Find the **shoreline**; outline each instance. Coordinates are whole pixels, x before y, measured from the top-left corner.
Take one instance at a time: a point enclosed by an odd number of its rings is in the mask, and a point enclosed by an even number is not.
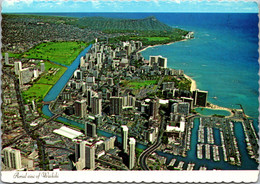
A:
[[[206,108],[214,110],[224,110],[229,112],[231,114],[229,116],[225,116],[226,118],[230,118],[234,116],[234,112],[233,114],[232,109],[229,108],[216,105],[209,102],[208,101],[209,105],[204,108]]]
[[[213,104],[212,103],[207,101],[207,102],[209,105],[203,108],[206,108],[214,110],[225,110],[231,113],[230,114],[229,116],[224,116],[227,118],[229,118],[234,117],[234,113],[233,113],[231,108],[224,107]],[[177,42],[185,41],[189,40],[186,38],[178,41],[176,41],[165,44],[150,45],[138,51],[137,53],[144,51],[149,48],[150,48],[163,45],[170,45]],[[191,86],[190,91],[192,92],[196,90],[197,88],[197,86],[196,81],[189,76],[185,74],[183,74],[185,78],[189,80],[190,82],[191,80]],[[247,115],[246,115],[247,117],[249,116]]]
[[[185,74],[183,74],[185,78],[189,80],[190,82],[191,80],[191,86],[190,91],[192,92],[196,90],[197,88],[197,86],[196,81],[189,76]]]
[[[146,50],[146,49],[158,46],[166,45],[170,45],[177,42],[185,41],[189,40],[186,38],[178,41],[175,41],[164,44],[163,44],[149,45],[138,51],[136,52],[138,53]]]
[[[213,104],[212,103],[207,101],[207,102],[209,105],[205,107],[202,108],[206,108],[214,110],[224,110],[229,112],[231,114],[228,116],[224,116],[227,118],[233,117],[234,116],[234,112],[233,114],[232,109],[225,107],[220,106]],[[185,74],[184,73],[184,77],[189,80],[191,81],[191,92],[195,91],[197,88],[196,81],[189,76]]]

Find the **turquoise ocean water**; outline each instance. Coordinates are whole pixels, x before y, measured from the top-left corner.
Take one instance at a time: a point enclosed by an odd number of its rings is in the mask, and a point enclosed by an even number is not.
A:
[[[196,80],[198,89],[209,91],[209,101],[214,104],[221,106],[232,108],[239,108],[238,104],[242,104],[247,115],[256,118],[258,117],[258,72],[259,68],[258,63],[258,40],[257,36],[258,32],[257,25],[257,20],[253,25],[252,18],[256,19],[255,14],[223,14],[214,14],[214,20],[219,17],[221,19],[211,24],[205,14],[202,15],[189,15],[194,19],[189,19],[194,23],[188,22],[184,22],[177,25],[168,21],[169,25],[192,31],[195,33],[195,38],[191,40],[176,43],[168,45],[157,46],[146,50],[142,52],[143,56],[148,59],[150,55],[161,55],[168,58],[168,67],[179,69],[183,69],[186,74]],[[195,24],[194,22],[204,21],[203,17],[208,20],[204,23]],[[216,99],[211,97],[217,97]]]

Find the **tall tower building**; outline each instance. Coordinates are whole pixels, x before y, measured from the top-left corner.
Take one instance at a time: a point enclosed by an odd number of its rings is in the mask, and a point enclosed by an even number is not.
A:
[[[95,115],[102,115],[102,98],[100,98],[97,96],[96,95],[93,99],[92,109],[92,113]]]
[[[98,65],[102,64],[102,53],[98,52],[100,53],[97,53],[97,63]]]
[[[8,65],[9,63],[9,54],[7,53],[5,53],[5,64]]]
[[[156,63],[158,63],[158,56],[150,56],[149,61],[149,65],[151,66],[155,64]]]
[[[116,115],[120,115],[122,111],[123,103],[123,98],[121,97],[110,97],[110,112],[111,116],[112,114]]]
[[[159,107],[160,106],[159,102],[159,98],[157,98],[152,101],[150,101],[150,116],[152,116],[154,120],[158,119]]]
[[[86,95],[87,97],[87,103],[88,107],[92,107],[92,103],[93,99],[92,100],[93,93],[92,89],[87,89]]]
[[[80,59],[80,67],[84,67],[85,65],[85,61],[83,55]]]
[[[204,91],[197,89],[193,92],[194,105],[201,106],[205,107],[207,105],[207,101],[208,91]]]
[[[75,144],[75,164],[77,162],[80,157],[80,145],[81,145],[79,141],[76,141]]]
[[[45,71],[45,63],[41,63],[40,66],[40,71],[43,72]]]
[[[7,147],[3,149],[4,159],[4,163],[7,167],[18,170],[22,168],[21,159],[21,155],[20,150],[12,149],[11,147]]]
[[[135,139],[131,137],[132,138],[129,138],[130,151],[129,152],[129,169],[133,169],[135,164],[135,147],[136,141]]]
[[[80,144],[80,157],[84,164],[84,168],[85,166],[85,153],[86,141],[82,141]]]
[[[22,70],[22,65],[21,61],[17,61],[13,63],[15,64],[14,65],[15,75],[19,75],[19,71]]]
[[[85,167],[88,169],[94,170],[95,168],[95,146],[93,145],[91,146],[86,146],[85,149]]]
[[[86,113],[86,101],[84,100],[80,100],[82,101],[77,100],[77,102],[76,100],[74,104],[75,110],[75,115],[80,117],[83,118],[85,117]]]
[[[122,133],[122,144],[123,152],[126,153],[127,153],[128,149],[127,150],[128,144],[127,145],[128,139],[128,127],[126,125],[122,125],[121,127]]]
[[[85,125],[85,135],[92,137],[96,137],[96,124],[88,122],[86,122]]]
[[[158,61],[159,65],[160,66],[164,68],[167,68],[167,58],[162,57],[158,57]]]

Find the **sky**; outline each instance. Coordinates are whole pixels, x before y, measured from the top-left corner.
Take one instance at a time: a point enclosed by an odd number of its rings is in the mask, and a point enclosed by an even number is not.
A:
[[[2,13],[31,13],[50,12],[215,12],[246,13],[259,13],[258,4],[253,0],[244,1],[238,0],[223,0],[219,1],[213,0],[2,0]]]

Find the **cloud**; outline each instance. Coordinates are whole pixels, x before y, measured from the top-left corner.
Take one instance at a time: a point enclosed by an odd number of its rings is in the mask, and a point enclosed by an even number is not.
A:
[[[91,1],[94,8],[100,8],[100,4],[102,4],[98,1],[100,0],[93,0]]]
[[[156,6],[160,6],[159,2],[157,1],[159,0],[153,0],[153,2],[154,2]]]

